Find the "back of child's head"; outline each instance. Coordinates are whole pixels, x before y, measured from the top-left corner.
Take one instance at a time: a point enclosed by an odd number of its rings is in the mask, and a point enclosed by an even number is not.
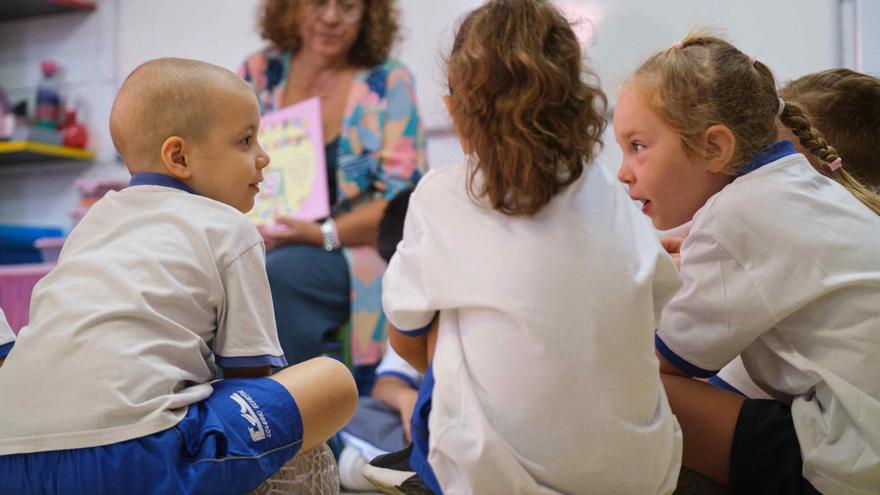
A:
[[[396,195],[388,202],[379,225],[378,234],[378,250],[381,256],[387,263],[396,252],[396,248],[403,236],[404,221],[408,210],[409,200],[413,190],[411,187],[403,190]]]
[[[799,139],[801,146],[822,162],[816,168],[820,173],[839,182],[871,209],[880,215],[880,198],[841,168],[834,170],[829,165],[839,158],[838,153],[812,125],[802,108],[796,102],[781,101],[777,93],[774,76],[767,66],[742,52],[725,40],[702,33],[691,33],[681,42],[653,55],[638,68],[629,83],[635,85],[648,105],[681,137],[684,150],[690,157],[711,158],[714,150],[706,147],[701,139],[705,130],[716,123],[728,127],[736,138],[734,153],[724,172],[735,176],[759,151],[777,141],[776,117]]]
[[[803,108],[813,124],[837,150],[844,164],[852,174],[867,185],[876,189],[880,188],[880,162],[877,158],[877,153],[880,149],[880,79],[844,68],[837,68],[807,75],[790,82],[780,92],[786,102],[795,102]]]
[[[110,118],[110,130],[114,146],[132,173],[156,170],[161,164],[161,148],[167,137],[178,136],[187,140],[200,141],[205,139],[212,124],[217,105],[213,99],[218,89],[251,91],[241,78],[229,70],[201,61],[173,58],[163,58],[146,62],[133,70],[123,83],[115,99]]]
[[[487,199],[493,208],[508,215],[534,215],[556,194],[580,177],[584,168],[595,156],[605,124],[606,97],[598,86],[584,82],[584,77],[590,75],[584,68],[580,44],[569,23],[549,2],[542,0],[491,0],[467,15],[459,26],[447,64],[452,114],[459,134],[476,159],[469,179],[468,190],[474,197]],[[474,190],[474,178],[478,169],[483,174],[479,190]]]

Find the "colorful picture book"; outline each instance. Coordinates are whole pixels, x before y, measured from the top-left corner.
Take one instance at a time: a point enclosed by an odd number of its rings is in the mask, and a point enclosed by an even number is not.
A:
[[[319,98],[315,97],[263,116],[257,139],[271,159],[270,164],[263,171],[263,180],[253,208],[247,215],[258,225],[271,226],[277,216],[287,216],[302,220],[312,221],[329,216],[330,210]]]

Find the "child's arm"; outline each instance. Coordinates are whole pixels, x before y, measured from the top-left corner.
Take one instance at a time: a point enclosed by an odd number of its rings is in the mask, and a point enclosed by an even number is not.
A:
[[[660,363],[660,372],[664,374],[683,376],[690,377],[690,376],[681,370],[665,358],[659,351],[655,349],[655,353]]]
[[[399,331],[391,325],[390,342],[395,351],[406,361],[421,373],[425,373],[433,357],[436,341],[439,322],[436,314],[426,332],[413,336]]]

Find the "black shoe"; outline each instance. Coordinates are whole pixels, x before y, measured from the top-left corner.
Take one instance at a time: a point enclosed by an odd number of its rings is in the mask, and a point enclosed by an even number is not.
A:
[[[409,459],[414,445],[409,444],[405,449],[376,457],[365,466],[362,472],[365,478],[383,493],[393,495],[434,495],[432,490],[428,487],[424,483],[411,468],[409,464]]]

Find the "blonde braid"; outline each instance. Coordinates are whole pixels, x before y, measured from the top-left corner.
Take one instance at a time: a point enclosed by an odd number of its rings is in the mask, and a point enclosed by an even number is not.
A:
[[[781,122],[792,131],[795,136],[799,139],[801,145],[811,153],[826,163],[831,163],[839,157],[836,149],[827,143],[827,142],[819,131],[813,127],[809,119],[803,109],[797,103],[786,101],[783,111],[780,117]]]
[[[820,173],[834,180],[839,183],[876,214],[880,215],[880,194],[862,184],[843,168],[832,170],[827,165],[839,158],[837,150],[832,146],[828,144],[820,132],[814,128],[803,110],[798,104],[787,101],[780,117],[781,122],[799,139],[801,145],[812,154],[823,161],[825,165],[817,168]]]

